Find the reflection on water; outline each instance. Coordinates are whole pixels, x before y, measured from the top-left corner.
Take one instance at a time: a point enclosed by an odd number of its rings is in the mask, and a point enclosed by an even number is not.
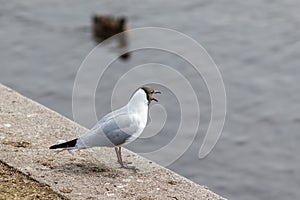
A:
[[[149,1],[125,0],[122,4],[115,2],[94,0],[83,3],[80,1],[64,2],[56,0],[46,1],[30,0],[32,1],[2,1],[0,9],[0,44],[0,81],[27,96],[67,116],[72,119],[72,91],[75,75],[84,58],[95,46],[95,41],[91,40],[93,34],[89,31],[84,31],[81,27],[90,27],[92,13],[99,13],[120,16],[126,16],[132,28],[148,26],[157,26],[171,28],[187,34],[202,44],[213,58],[219,67],[225,83],[228,105],[227,120],[221,138],[209,156],[202,160],[198,160],[197,156],[209,118],[210,108],[209,95],[204,84],[200,79],[197,91],[200,99],[201,119],[201,129],[194,143],[182,157],[173,164],[170,168],[196,182],[207,185],[212,190],[231,199],[251,200],[256,199],[266,200],[273,199],[300,199],[300,158],[298,154],[300,150],[299,118],[300,108],[299,66],[300,38],[300,5],[298,0],[278,1],[259,0],[247,1],[232,0],[224,1],[164,1],[164,7],[159,0]],[[165,52],[150,50],[133,52],[131,58],[124,62],[117,59],[105,73],[105,79],[100,82],[96,99],[97,113],[99,117],[109,112],[110,98],[114,81],[133,66],[153,62],[166,64],[176,68],[186,68],[186,75],[192,80],[196,79],[194,73],[187,68],[185,62]],[[156,137],[135,142],[130,148],[138,152],[145,152],[155,146],[161,147],[173,137],[173,127],[178,128],[178,123],[167,127],[164,133]],[[117,41],[117,46],[107,45],[102,56],[115,55],[119,46]],[[169,102],[168,96],[160,95],[160,103],[165,104]],[[170,44],[187,52],[183,45],[174,41]],[[170,109],[169,117],[176,116],[177,110]],[[91,127],[89,120],[81,122],[86,126]],[[82,91],[82,101],[85,101],[85,91]],[[84,116],[87,112],[83,106],[81,112]],[[138,78],[144,78],[142,73]],[[128,99],[123,99],[125,104]],[[100,66],[99,62],[94,65]]]

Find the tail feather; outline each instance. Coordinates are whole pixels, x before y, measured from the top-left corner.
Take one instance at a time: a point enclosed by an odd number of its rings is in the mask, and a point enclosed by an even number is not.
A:
[[[49,149],[65,148],[68,148],[75,147],[77,142],[77,139],[73,139],[75,140],[67,141],[67,142],[55,145],[49,147]]]

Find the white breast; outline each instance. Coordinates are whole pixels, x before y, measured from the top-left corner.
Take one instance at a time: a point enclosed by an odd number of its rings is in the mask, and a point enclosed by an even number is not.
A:
[[[132,97],[129,102],[127,106],[128,106],[128,111],[129,115],[137,126],[139,127],[137,132],[132,135],[134,139],[135,139],[140,136],[140,135],[146,126],[147,122],[148,114],[148,102],[146,94],[143,89],[139,89]]]

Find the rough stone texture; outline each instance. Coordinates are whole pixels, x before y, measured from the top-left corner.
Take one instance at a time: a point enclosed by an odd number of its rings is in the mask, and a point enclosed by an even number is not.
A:
[[[76,137],[85,131],[86,129],[53,111],[29,99],[0,84],[0,160],[28,175],[38,181],[47,184],[55,191],[71,199],[211,199],[225,199],[210,191],[205,187],[197,184],[169,170],[158,165],[127,150],[123,149],[123,154],[125,159],[132,162],[140,170],[136,173],[130,170],[121,169],[116,160],[114,149],[110,148],[97,148],[76,152],[72,155],[66,151],[58,153],[48,149],[50,145],[56,144],[62,139],[68,140]]]

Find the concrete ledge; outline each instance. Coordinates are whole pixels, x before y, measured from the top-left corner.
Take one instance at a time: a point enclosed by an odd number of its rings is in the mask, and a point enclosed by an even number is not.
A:
[[[71,199],[204,199],[225,199],[210,191],[205,187],[197,184],[175,173],[129,151],[124,150],[124,158],[129,161],[132,161],[139,170],[137,173],[125,169],[121,169],[116,160],[114,149],[108,148],[97,148],[89,150],[83,150],[72,155],[67,152],[57,154],[47,148],[63,138],[67,140],[72,139],[87,130],[86,129],[55,112],[29,99],[0,84],[0,160],[28,175],[39,182],[47,184],[56,192]]]

